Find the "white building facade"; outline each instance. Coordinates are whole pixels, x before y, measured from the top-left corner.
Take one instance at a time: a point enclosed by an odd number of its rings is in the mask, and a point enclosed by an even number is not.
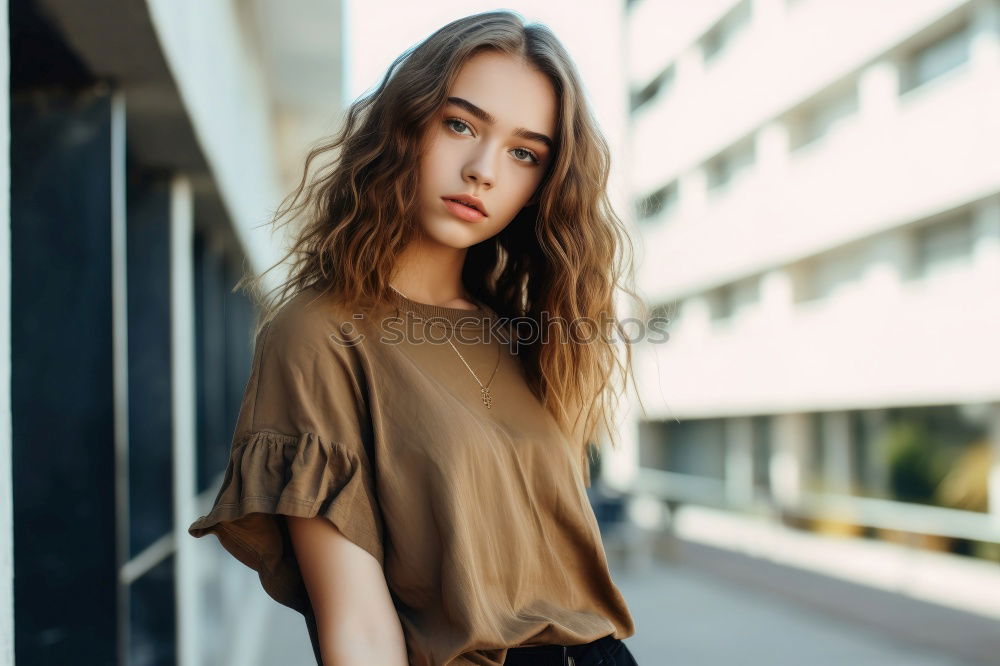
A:
[[[995,0],[709,0],[698,2],[635,0],[626,4],[627,68],[632,97],[627,169],[642,254],[638,288],[657,313],[669,317],[669,341],[636,347],[637,379],[646,413],[631,409],[627,445],[609,467],[610,478],[679,499],[712,497],[729,506],[767,505],[808,516],[817,507],[842,499],[861,527],[905,528],[955,539],[996,542],[1000,520],[1000,3]],[[910,504],[933,504],[955,513],[908,514]]]

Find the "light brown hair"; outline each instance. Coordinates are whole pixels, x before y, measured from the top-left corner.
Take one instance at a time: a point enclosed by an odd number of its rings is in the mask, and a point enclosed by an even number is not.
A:
[[[624,387],[633,364],[630,344],[624,344],[625,362],[616,354],[615,332],[627,339],[615,312],[616,287],[636,298],[644,322],[647,309],[633,289],[632,249],[629,235],[610,204],[607,189],[611,158],[609,148],[586,102],[580,80],[570,56],[551,30],[540,24],[527,24],[513,11],[490,11],[452,21],[395,59],[377,88],[349,105],[341,132],[309,151],[298,187],[281,203],[272,222],[277,225],[282,218],[302,219],[287,255],[262,275],[244,277],[236,288],[252,283],[263,312],[256,333],[286,301],[309,286],[334,294],[345,303],[384,302],[390,294],[389,277],[399,253],[419,229],[417,191],[422,138],[440,110],[461,67],[471,56],[488,49],[520,58],[549,78],[557,96],[557,129],[552,159],[532,201],[496,236],[468,248],[462,279],[468,292],[504,317],[525,317],[541,322],[541,313],[563,322],[588,322],[591,340],[537,341],[518,347],[531,389],[567,433],[583,444],[596,441],[599,424],[615,443],[611,389],[616,373]],[[264,297],[258,287],[263,275],[291,258],[288,279]],[[320,156],[334,157],[309,180],[310,165]]]

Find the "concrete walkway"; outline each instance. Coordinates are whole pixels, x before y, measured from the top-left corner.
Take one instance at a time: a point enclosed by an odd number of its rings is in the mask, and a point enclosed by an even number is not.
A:
[[[970,662],[885,637],[865,627],[795,603],[764,591],[741,586],[683,565],[670,566],[657,564],[639,574],[628,574],[613,569],[614,580],[625,597],[636,620],[636,634],[625,641],[641,666],[860,666],[970,666]]]

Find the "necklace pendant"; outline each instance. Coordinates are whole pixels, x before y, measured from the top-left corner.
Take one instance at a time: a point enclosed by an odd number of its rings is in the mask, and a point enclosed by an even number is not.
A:
[[[483,404],[488,408],[492,408],[492,396],[488,387],[482,387],[481,390]]]

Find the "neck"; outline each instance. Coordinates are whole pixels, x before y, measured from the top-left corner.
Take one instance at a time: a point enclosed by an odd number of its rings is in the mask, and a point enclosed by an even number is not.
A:
[[[462,282],[461,276],[467,251],[463,248],[455,248],[429,242],[425,238],[419,237],[407,245],[398,257],[390,280],[391,286],[410,299],[424,303],[446,307],[468,308],[472,305],[472,301]]]

